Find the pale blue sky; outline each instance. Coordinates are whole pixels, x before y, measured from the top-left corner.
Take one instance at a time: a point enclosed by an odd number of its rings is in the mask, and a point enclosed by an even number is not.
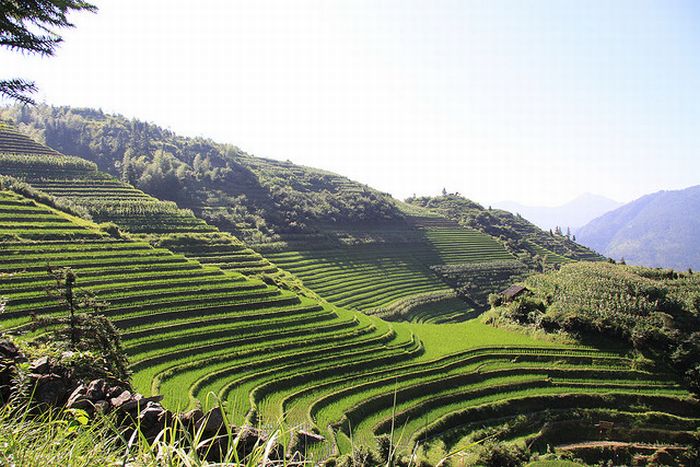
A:
[[[443,186],[486,204],[510,198],[525,204],[557,205],[587,191],[626,201],[652,191],[681,188],[700,183],[700,8],[697,2],[656,1],[412,1],[252,0],[248,1],[98,0],[99,14],[74,16],[77,28],[66,33],[65,42],[54,58],[44,59],[1,52],[2,74],[34,78],[41,89],[39,98],[47,103],[94,107],[157,123],[185,135],[200,135],[235,144],[248,152],[335,171],[401,197],[439,192]]]

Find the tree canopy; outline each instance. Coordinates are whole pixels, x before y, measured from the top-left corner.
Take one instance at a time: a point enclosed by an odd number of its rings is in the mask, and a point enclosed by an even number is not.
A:
[[[0,46],[5,47],[17,52],[47,56],[51,56],[62,41],[62,37],[55,30],[74,26],[68,19],[68,14],[73,11],[85,10],[93,12],[97,10],[96,6],[81,0],[0,0]],[[37,91],[35,83],[21,78],[10,78],[0,80],[0,95],[26,103],[34,103],[29,95]]]

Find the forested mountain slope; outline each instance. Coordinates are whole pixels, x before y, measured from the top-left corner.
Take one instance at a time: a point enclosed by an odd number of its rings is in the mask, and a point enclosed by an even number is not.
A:
[[[91,162],[30,147],[19,149],[24,136],[4,126],[0,131],[12,142],[0,147],[0,174],[25,180],[29,185],[4,177],[0,200],[0,294],[8,299],[0,324],[2,332],[26,330],[36,316],[60,314],[60,306],[43,291],[49,282],[46,265],[74,267],[78,275],[78,285],[110,303],[105,312],[122,331],[137,389],[145,393],[162,392],[169,407],[213,404],[212,394],[220,398],[238,423],[273,425],[284,419],[287,424],[320,431],[328,440],[308,448],[314,459],[352,451],[354,445],[371,445],[377,435],[390,434],[394,422],[402,427],[401,453],[411,454],[417,444],[421,456],[431,461],[488,433],[498,433],[498,440],[519,443],[524,439],[536,451],[600,439],[594,423],[602,418],[615,420],[615,437],[632,453],[650,438],[679,457],[686,454],[697,425],[698,404],[663,368],[636,359],[622,350],[602,350],[578,344],[539,341],[522,334],[487,326],[477,321],[443,325],[392,323],[330,305],[301,285],[289,286],[291,280],[240,241],[195,217],[192,213],[156,199],[97,170]],[[467,245],[476,245],[476,258],[494,255],[489,264],[500,265],[508,254],[494,238],[418,208],[408,213],[420,226],[381,234],[387,239],[410,232],[423,232],[446,267],[463,266],[472,260]],[[98,225],[53,208],[46,203],[115,224]],[[462,246],[454,250],[445,236],[463,235]],[[248,258],[262,269],[254,273],[247,270]],[[40,336],[41,330],[23,335],[28,341]],[[569,426],[565,434],[547,427]],[[57,195],[52,197],[37,191],[37,187]],[[361,238],[357,232],[349,237],[352,243]],[[187,253],[175,254],[162,245]]]
[[[156,197],[177,202],[180,206],[192,209],[198,216],[238,236],[250,244],[265,243],[282,240],[282,235],[318,231],[318,224],[344,224],[361,221],[397,220],[403,217],[389,196],[335,174],[290,163],[250,156],[234,146],[216,143],[205,138],[186,138],[152,124],[115,115],[105,114],[98,110],[43,106],[32,108],[20,106],[2,110],[2,117],[11,120],[22,131],[64,154],[80,156],[96,163],[99,169]]]
[[[623,258],[627,263],[655,267],[669,267],[681,270],[700,268],[700,240],[697,234],[700,229],[700,186],[694,186],[683,190],[663,191],[645,196],[596,219],[577,231],[577,235],[582,243],[601,253],[618,260]]]

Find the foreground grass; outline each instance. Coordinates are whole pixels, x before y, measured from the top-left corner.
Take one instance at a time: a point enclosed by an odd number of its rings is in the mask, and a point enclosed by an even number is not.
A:
[[[239,459],[236,449],[239,440],[231,430],[221,436],[230,447],[220,458],[221,462],[211,462],[206,459],[213,451],[206,447],[211,440],[204,437],[202,431],[188,432],[177,419],[160,433],[152,443],[147,440],[137,430],[132,434],[118,427],[111,416],[98,416],[91,421],[83,411],[77,410],[51,411],[32,416],[24,407],[14,408],[9,405],[0,408],[0,466],[40,467],[58,465],[74,467],[87,466],[162,466],[183,467],[219,465],[250,467],[262,465],[277,466],[301,466],[303,462],[272,461],[268,459],[276,442],[284,438],[279,430],[272,434],[267,443],[256,445],[245,459]]]

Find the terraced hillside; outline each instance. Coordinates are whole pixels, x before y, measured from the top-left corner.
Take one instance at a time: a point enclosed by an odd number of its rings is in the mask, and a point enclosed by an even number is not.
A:
[[[408,220],[424,233],[425,237],[431,246],[437,251],[440,258],[439,264],[451,265],[469,263],[505,260],[512,260],[513,256],[508,253],[498,241],[474,229],[462,227],[455,222],[443,217],[423,217],[411,216]]]
[[[352,229],[334,230],[329,225],[326,235],[303,233],[285,235],[284,250],[271,252],[264,246],[259,247],[270,259],[302,280],[307,288],[337,305],[360,310],[372,310],[425,293],[450,292],[451,288],[430,267],[436,265],[479,261],[484,262],[512,258],[499,243],[484,234],[439,217],[409,215],[407,220],[370,224],[364,223]],[[49,159],[41,153],[14,154],[3,152],[12,148],[0,145],[0,173],[10,174],[71,205],[81,206],[96,222],[115,222],[122,230],[138,235],[156,245],[161,245],[208,264],[249,274],[276,274],[275,266],[230,235],[222,233],[172,202],[160,201],[127,184],[98,171],[95,165],[79,158],[63,156],[54,152]],[[459,321],[466,318],[471,306],[453,298],[447,303],[424,303],[421,312],[425,320],[446,320]],[[0,134],[12,135],[13,141],[20,141],[22,135],[6,125],[0,129]],[[276,173],[285,175],[295,177],[293,168],[276,167]],[[270,169],[272,162],[263,160],[255,165],[256,170]],[[25,137],[27,150],[39,145]],[[330,176],[329,184],[339,184],[338,180]]]
[[[191,211],[178,208],[175,203],[158,200],[133,187],[98,171],[95,164],[76,157],[65,156],[42,147],[8,127],[0,125],[0,142],[12,139],[14,145],[0,146],[0,175],[12,176],[28,183],[34,188],[54,197],[65,205],[80,207],[96,222],[113,222],[121,229],[155,243],[167,244],[169,248],[183,253],[206,264],[210,264],[248,274],[275,273],[277,268],[234,237],[222,232],[193,215]],[[25,153],[9,153],[11,149],[33,151]],[[21,140],[28,142],[17,144]]]
[[[390,196],[336,174],[283,161],[278,161],[251,156],[232,145],[219,144],[205,138],[185,138],[153,124],[104,113],[98,110],[39,105],[31,108],[19,106],[0,110],[0,118],[8,119],[25,131],[63,153],[82,157],[96,163],[101,170],[131,184],[160,199],[168,199],[193,210],[198,216],[251,244],[279,241],[282,234],[314,233],[320,224],[328,222],[342,224],[370,221],[400,220],[401,215]]]
[[[351,239],[347,244],[320,241],[299,236],[287,242],[283,251],[268,251],[261,246],[263,254],[281,267],[295,274],[311,289],[331,302],[341,306],[367,311],[374,310],[427,293],[448,293],[451,287],[432,268],[436,266],[498,262],[503,260],[516,262],[500,243],[476,230],[462,227],[450,220],[439,217],[408,216],[405,222],[371,228],[367,226],[356,230],[335,231],[336,238]],[[444,305],[425,301],[422,308],[427,320],[432,315],[445,317]],[[463,302],[459,313],[458,301],[451,300],[449,306],[455,307],[453,316],[456,321],[466,318],[470,306]],[[498,290],[483,283],[490,293]]]
[[[605,260],[602,256],[562,235],[545,232],[522,217],[502,210],[486,208],[457,194],[446,194],[442,196],[410,198],[406,201],[415,208],[426,209],[452,220],[463,226],[473,228],[493,237],[500,238],[509,251],[532,267],[542,269],[542,267],[555,265],[571,260],[596,261]]]
[[[520,267],[515,264],[494,274],[491,266],[483,271],[474,265],[516,259],[532,270],[555,267],[569,259],[601,259],[573,242],[549,236],[524,220],[503,218],[501,214],[478,207],[470,224],[454,217],[446,221],[453,213],[407,205],[371,188],[336,174],[291,163],[252,156],[235,147],[199,138],[186,138],[154,125],[95,110],[40,106],[34,109],[15,108],[3,110],[1,114],[65,153],[79,155],[96,163],[102,169],[161,199],[171,199],[222,230],[231,233],[300,277],[310,289],[336,303],[367,311],[424,293],[446,291],[446,287],[456,287],[469,306],[483,307],[487,295],[520,278]],[[431,271],[432,266],[459,266],[464,264],[470,267],[452,269],[447,280],[444,271]],[[346,277],[344,290],[331,293],[326,288],[335,286],[331,276],[336,280]],[[319,275],[310,278],[305,269],[315,262]],[[436,218],[446,226],[428,225],[426,220]],[[358,271],[367,271],[365,280],[357,277]],[[495,276],[503,277],[501,282],[488,282]],[[507,229],[490,228],[505,222]],[[382,243],[393,243],[396,247],[382,248]],[[456,271],[462,271],[458,281],[453,280]]]
[[[552,436],[538,431],[545,421],[563,420],[574,410],[590,417],[581,425],[615,415],[617,435],[635,440],[636,426],[655,412],[653,426],[645,434],[664,444],[682,447],[698,424],[698,404],[666,374],[615,352],[603,352],[585,347],[538,342],[524,336],[483,325],[477,321],[448,325],[392,324],[299,297],[238,274],[207,266],[145,243],[111,238],[94,224],[71,217],[11,192],[3,190],[0,194],[1,230],[0,285],[9,302],[1,322],[3,331],[17,331],[30,323],[32,312],[40,316],[61,313],[58,305],[43,292],[49,281],[45,265],[73,267],[79,276],[78,286],[88,288],[110,303],[106,313],[121,329],[138,390],[163,393],[167,404],[173,407],[193,406],[197,399],[210,406],[214,395],[224,400],[238,422],[256,422],[269,427],[284,418],[289,424],[319,429],[330,441],[311,449],[317,457],[351,450],[351,442],[371,444],[374,436],[390,432],[392,418],[404,428],[401,446],[406,450],[419,441],[427,457],[436,456],[474,436],[482,436],[484,426],[497,427],[507,441],[527,436],[545,446]],[[509,418],[522,413],[538,423],[510,427]],[[589,441],[597,437],[589,431],[564,441]],[[619,414],[612,410],[624,403],[630,410]],[[557,410],[543,413],[543,405]],[[430,443],[439,437],[445,444]]]
[[[16,331],[28,325],[32,315],[59,314],[61,308],[46,295],[46,264],[72,267],[78,272],[78,286],[88,288],[110,303],[106,313],[122,331],[137,388],[144,393],[163,393],[169,407],[212,406],[216,397],[225,402],[235,420],[275,427],[282,418],[290,425],[319,430],[328,440],[309,449],[315,458],[351,451],[351,444],[373,444],[374,436],[390,432],[392,420],[402,428],[394,433],[402,452],[409,453],[418,442],[420,455],[434,462],[447,452],[496,432],[500,440],[529,444],[541,452],[549,446],[586,451],[600,441],[617,441],[628,454],[664,449],[682,457],[700,425],[700,407],[666,370],[622,352],[533,340],[525,335],[491,327],[475,320],[457,324],[392,323],[341,308],[279,288],[237,272],[245,269],[230,258],[219,258],[221,251],[202,252],[218,244],[236,245],[247,255],[245,245],[205,224],[191,223],[184,210],[168,222],[174,227],[151,233],[134,227],[135,239],[118,238],[117,232],[71,216],[5,190],[0,196],[0,295],[9,299],[0,321],[2,331]],[[443,232],[452,228],[465,246],[488,237],[445,222],[418,218],[409,228],[386,230],[387,243],[371,242],[362,248],[390,248],[400,238],[425,246],[411,256],[417,269],[438,260],[445,267],[467,267],[469,258],[452,249]],[[66,156],[12,155],[4,156],[3,174],[15,174],[50,191],[52,181],[103,180],[90,164]],[[70,188],[59,198],[90,208],[91,196],[71,196]],[[191,250],[205,264],[162,247]],[[118,183],[116,187],[154,204],[159,202]],[[595,426],[601,421],[614,421],[613,431],[601,433]],[[451,299],[449,288],[435,292],[439,304]],[[179,228],[180,218],[184,225],[202,225],[201,229]],[[488,261],[494,265],[506,261],[504,256]],[[433,234],[434,243],[417,241]],[[129,231],[130,218],[119,221]],[[567,426],[566,438],[556,426]],[[70,165],[71,176],[59,168]],[[357,232],[351,232],[347,239],[358,239]],[[142,217],[135,226],[147,224]],[[367,255],[357,262],[371,261]]]
[[[386,324],[285,292],[239,274],[200,264],[181,255],[140,242],[111,238],[95,224],[72,217],[11,192],[1,191],[0,196],[0,225],[2,260],[1,276],[2,292],[7,300],[7,308],[2,317],[2,328],[6,331],[20,330],[31,322],[32,314],[39,316],[60,313],[60,306],[44,292],[52,280],[46,271],[47,264],[53,267],[71,266],[78,274],[80,287],[90,290],[110,304],[106,313],[123,331],[124,344],[130,356],[136,385],[147,392],[162,387],[169,403],[174,405],[191,403],[181,385],[171,386],[169,380],[187,374],[186,369],[214,373],[203,363],[208,362],[225,366],[244,355],[254,359],[260,349],[284,351],[306,347],[310,323],[314,339],[338,347],[341,342],[387,355],[404,353],[404,347],[415,352],[420,347],[410,334],[404,332],[405,342],[397,340],[397,335]],[[333,354],[332,347],[320,345],[325,354]]]

